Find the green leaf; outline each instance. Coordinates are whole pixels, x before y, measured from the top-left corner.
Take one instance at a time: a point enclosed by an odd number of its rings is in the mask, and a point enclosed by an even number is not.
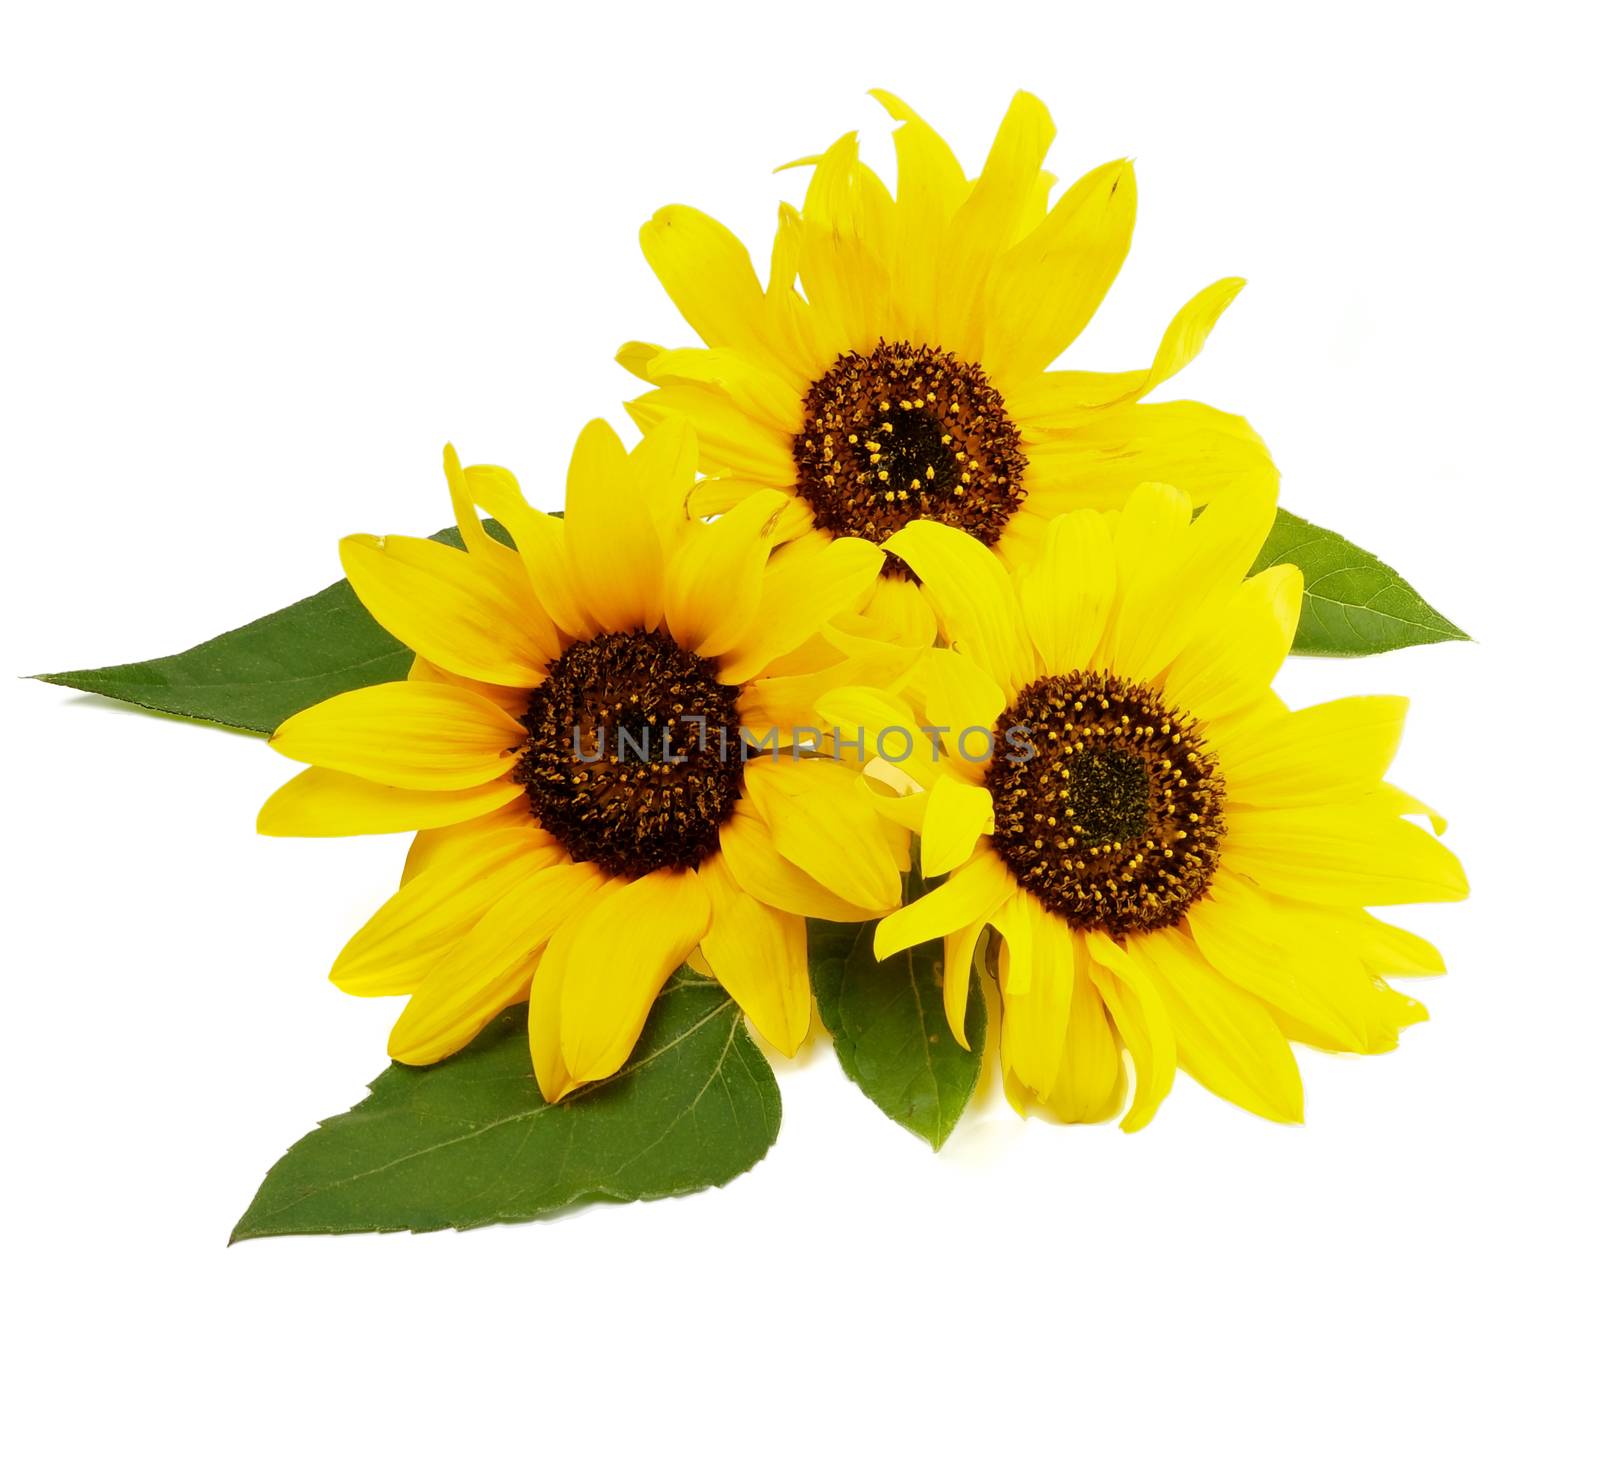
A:
[[[878,963],[871,948],[876,921],[846,925],[812,921],[810,928],[811,977],[823,1024],[832,1035],[836,1054],[846,1075],[893,1120],[940,1149],[975,1093],[982,1062],[986,1017],[982,989],[975,976],[970,984],[965,1028],[971,1051],[963,1049],[949,1029],[943,1005],[943,959],[941,943],[922,945]]]
[[[341,581],[310,597],[176,655],[149,661],[41,675],[41,681],[96,693],[154,711],[267,734],[293,713],[348,689],[405,678],[413,656],[366,613],[346,581]]]
[[[1306,578],[1302,612],[1292,651],[1312,655],[1367,655],[1415,645],[1469,639],[1466,633],[1432,607],[1394,569],[1342,537],[1280,508],[1272,529],[1251,573],[1283,563],[1298,565]]]
[[[271,1169],[230,1241],[274,1235],[463,1228],[538,1218],[579,1203],[656,1199],[725,1184],[760,1161],[776,1139],[782,1110],[773,1071],[748,1034],[737,1006],[714,982],[683,967],[664,987],[629,1063],[610,1080],[578,1090],[558,1105],[546,1104],[531,1072],[524,1006],[505,1011],[464,1051],[429,1069],[392,1065],[371,1085],[368,1099],[304,1137]]]
[[[366,612],[347,581],[342,580],[312,596],[178,654],[163,658],[96,669],[38,675],[41,681],[98,694],[166,714],[267,734],[292,714],[343,691],[405,678],[413,655]],[[460,535],[453,526],[431,537],[461,548]],[[498,525],[486,524],[497,537],[506,537]]]

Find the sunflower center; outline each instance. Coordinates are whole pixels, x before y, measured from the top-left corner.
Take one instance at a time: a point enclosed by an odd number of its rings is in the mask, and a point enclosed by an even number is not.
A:
[[[718,682],[713,663],[679,647],[662,632],[604,633],[568,647],[530,697],[530,706],[522,721],[530,737],[513,775],[526,789],[535,819],[562,844],[575,861],[593,861],[613,876],[636,877],[660,869],[677,870],[697,865],[716,851],[719,827],[731,816],[743,773],[736,688]]]
[[[1225,826],[1223,778],[1193,719],[1165,703],[1158,691],[1097,670],[1042,678],[1027,686],[997,723],[995,732],[1027,739],[997,753],[986,778],[995,803],[994,845],[1020,884],[1076,929],[1098,928],[1118,936],[1172,926],[1203,896],[1218,863]]]
[[[798,491],[807,500],[817,525],[834,536],[855,535],[879,543],[915,519],[932,519],[962,529],[992,546],[1022,501],[1026,460],[1016,427],[980,367],[926,346],[881,342],[869,354],[845,353],[808,390],[803,426],[793,442]],[[884,573],[908,575],[904,563],[890,556]]]

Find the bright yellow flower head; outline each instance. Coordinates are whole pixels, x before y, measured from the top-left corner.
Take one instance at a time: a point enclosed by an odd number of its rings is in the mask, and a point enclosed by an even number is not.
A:
[[[389,1043],[394,1058],[428,1064],[461,1048],[506,1005],[528,998],[532,1062],[550,1101],[623,1065],[665,978],[697,948],[764,1037],[792,1055],[810,1026],[804,917],[869,920],[899,903],[905,834],[878,819],[848,768],[830,759],[744,754],[740,731],[768,743],[814,721],[814,697],[842,681],[881,682],[904,666],[904,655],[848,636],[849,621],[875,580],[883,553],[861,539],[771,552],[781,494],[753,497],[711,526],[684,512],[697,458],[693,435],[680,421],[656,428],[630,454],[603,421],[581,435],[570,468],[564,521],[531,509],[505,470],[445,463],[464,551],[424,538],[353,536],[341,545],[345,571],[367,610],[418,657],[409,679],[345,692],[285,721],[271,744],[310,767],[267,800],[258,825],[268,835],[341,835],[418,830],[399,891],[348,944],[331,970],[336,984],[357,995],[409,995]],[[480,507],[506,527],[516,549],[496,541],[478,520]]]
[[[1196,402],[1144,403],[1144,397],[1190,362],[1242,282],[1226,278],[1201,292],[1177,313],[1148,368],[1114,374],[1048,370],[1091,319],[1125,259],[1133,227],[1136,195],[1132,164],[1120,159],[1090,173],[1048,204],[1055,178],[1041,168],[1055,130],[1041,102],[1024,92],[1015,97],[979,177],[970,181],[943,140],[900,99],[876,93],[896,120],[896,194],[858,159],[853,133],[817,157],[802,209],[783,206],[764,292],[744,246],[715,220],[685,205],[661,209],[641,232],[649,264],[706,347],[674,349],[632,342],[618,354],[622,364],[656,386],[629,407],[642,427],[668,414],[685,414],[698,432],[706,482],[696,495],[696,512],[714,513],[761,489],[788,489],[782,537],[863,537],[878,544],[917,518],[964,528],[1012,565],[1029,555],[1052,516],[1081,507],[1117,508],[1143,480],[1177,483],[1202,504],[1219,491],[1272,496],[1278,478],[1264,447],[1245,421]],[[883,626],[914,640],[932,637],[931,614],[898,560],[890,560],[870,608]]]
[[[916,788],[879,804],[921,832],[923,872],[950,878],[877,926],[879,957],[943,936],[947,1018],[960,1038],[971,962],[986,925],[999,935],[1003,1072],[1014,1105],[1042,1104],[1065,1120],[1104,1120],[1124,1102],[1123,1047],[1135,1063],[1137,1086],[1124,1128],[1147,1124],[1180,1066],[1213,1091],[1263,1116],[1292,1122],[1302,1117],[1300,1078],[1286,1039],[1355,1052],[1385,1051],[1424,1010],[1381,978],[1439,973],[1444,966],[1427,942],[1370,916],[1366,906],[1464,898],[1467,883],[1454,856],[1406,815],[1434,815],[1382,779],[1399,741],[1406,702],[1394,697],[1349,698],[1291,712],[1269,688],[1292,640],[1302,597],[1299,571],[1280,565],[1243,581],[1273,516],[1270,502],[1220,500],[1196,518],[1188,496],[1155,484],[1138,489],[1119,515],[1080,510],[1050,524],[1037,563],[1013,575],[973,537],[921,520],[891,536],[885,547],[915,571],[955,647],[927,652],[900,699],[857,686],[824,697],[819,708],[845,734],[864,727],[879,750],[899,763]]]

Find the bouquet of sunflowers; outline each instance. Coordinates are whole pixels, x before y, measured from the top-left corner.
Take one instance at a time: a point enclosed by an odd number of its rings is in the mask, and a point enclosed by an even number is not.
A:
[[[1090,320],[1126,257],[1136,212],[1132,165],[1108,163],[1058,193],[1044,163],[1054,130],[1038,99],[1017,95],[976,178],[908,105],[878,93],[895,126],[895,189],[862,163],[852,134],[812,159],[803,205],[781,207],[765,287],[740,241],[699,210],[668,206],[642,228],[645,257],[700,342],[680,348],[629,342],[617,358],[648,386],[626,407],[641,436],[631,448],[601,419],[577,436],[560,516],[532,507],[509,471],[443,454],[453,525],[432,537],[352,535],[339,546],[346,581],[185,653],[152,662],[50,675],[50,681],[270,736],[273,749],[305,766],[264,803],[258,829],[278,838],[415,832],[396,891],[332,962],[341,990],[403,1000],[369,1098],[302,1138],[269,1173],[234,1236],[452,1227],[534,1218],[583,1201],[649,1199],[723,1184],[760,1161],[779,1131],[779,1088],[763,1048],[790,1057],[817,1030],[867,1099],[937,1149],[965,1111],[989,1056],[1016,1111],[1052,1121],[1148,1125],[1181,1069],[1216,1094],[1274,1121],[1303,1117],[1293,1042],[1339,1052],[1382,1053],[1426,1010],[1392,982],[1444,970],[1435,949],[1370,907],[1464,898],[1468,886],[1432,809],[1386,782],[1407,702],[1381,695],[1290,709],[1270,686],[1288,654],[1355,655],[1465,636],[1386,564],[1277,505],[1278,471],[1247,422],[1203,403],[1148,398],[1194,358],[1242,283],[1216,282],[1179,309],[1146,368],[1108,373],[1051,368]]]

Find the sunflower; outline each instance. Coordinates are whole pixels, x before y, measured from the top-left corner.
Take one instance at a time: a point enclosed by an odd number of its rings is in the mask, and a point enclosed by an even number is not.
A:
[[[753,497],[711,526],[684,513],[698,452],[683,422],[657,427],[629,454],[604,421],[582,432],[571,463],[564,520],[532,510],[504,469],[462,466],[447,448],[446,471],[463,550],[425,539],[355,535],[341,544],[343,566],[362,604],[417,657],[408,679],[345,692],[287,719],[272,737],[273,748],[310,766],[266,801],[258,826],[267,835],[325,836],[417,830],[399,890],[347,944],[330,973],[351,994],[410,996],[389,1040],[391,1056],[410,1064],[432,1063],[464,1046],[504,1006],[527,998],[533,1067],[547,1100],[616,1071],[628,1057],[663,980],[696,949],[766,1040],[792,1055],[811,1022],[804,917],[868,920],[899,903],[906,834],[883,823],[841,762],[774,751],[812,718],[814,697],[842,680],[876,682],[894,675],[882,648],[823,626],[861,606],[884,556],[867,540],[771,552],[782,494]],[[479,520],[480,507],[502,523],[516,547],[496,541]]]
[[[765,292],[743,245],[717,221],[686,205],[663,208],[641,230],[642,247],[653,270],[705,347],[670,349],[634,341],[618,352],[621,364],[654,386],[629,406],[642,428],[674,413],[688,417],[698,434],[706,481],[696,493],[696,512],[716,513],[763,489],[787,490],[781,538],[884,540],[916,519],[930,519],[963,529],[1014,566],[1030,556],[1052,517],[1081,507],[1116,508],[1146,479],[1184,486],[1199,505],[1223,490],[1274,497],[1278,477],[1264,446],[1244,420],[1196,402],[1146,403],[1144,398],[1193,359],[1243,281],[1227,278],[1201,291],[1174,317],[1148,368],[1110,374],[1048,369],[1089,323],[1125,258],[1133,229],[1136,190],[1131,162],[1119,159],[1089,173],[1049,203],[1055,178],[1041,168],[1055,130],[1042,103],[1024,92],[1015,96],[980,175],[971,181],[939,135],[898,98],[874,95],[896,121],[897,193],[859,160],[853,133],[816,158],[802,208],[781,207]],[[932,637],[932,616],[901,559],[890,556],[870,609],[880,626],[914,642]]]
[[[879,958],[942,936],[946,1016],[960,1039],[971,967],[984,929],[993,926],[1002,1006],[1001,1060],[1007,1094],[1020,1111],[1039,1104],[1068,1122],[1108,1119],[1124,1104],[1123,1048],[1137,1073],[1124,1128],[1147,1124],[1181,1067],[1214,1093],[1275,1121],[1302,1118],[1301,1082],[1288,1040],[1361,1053],[1385,1051],[1425,1010],[1383,980],[1443,971],[1430,944],[1367,913],[1368,906],[1464,898],[1468,886],[1455,856],[1406,816],[1435,815],[1382,779],[1401,737],[1405,700],[1359,696],[1292,711],[1269,688],[1292,640],[1301,601],[1301,573],[1280,565],[1243,580],[1273,515],[1270,503],[1222,499],[1195,518],[1190,498],[1168,487],[1142,486],[1118,515],[1079,510],[1050,524],[1036,564],[1012,574],[976,538],[937,522],[918,521],[890,536],[885,547],[916,573],[955,646],[928,652],[896,696],[858,686],[823,697],[818,706],[843,735],[861,731],[909,787],[878,803],[920,832],[923,873],[950,876],[876,927]]]

